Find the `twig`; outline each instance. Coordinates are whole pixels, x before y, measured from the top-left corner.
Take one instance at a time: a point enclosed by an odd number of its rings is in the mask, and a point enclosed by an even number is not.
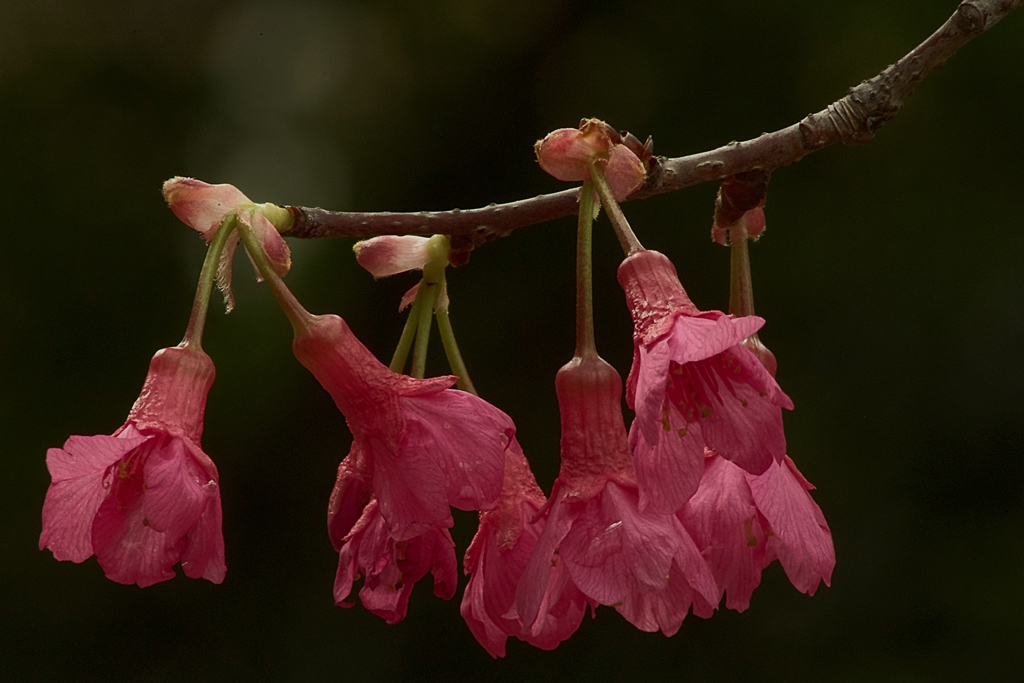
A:
[[[896,115],[919,81],[942,66],[966,42],[986,31],[1022,4],[1024,0],[968,0],[960,3],[953,15],[924,42],[876,76],[850,89],[844,98],[786,128],[743,142],[734,142],[710,151],[676,158],[654,157],[647,182],[627,199],[642,199],[757,169],[769,172],[796,162],[808,154],[838,142],[854,146],[871,140],[879,129]],[[365,238],[383,234],[427,236],[440,233],[452,236],[452,249],[465,252],[476,246],[509,235],[514,229],[577,213],[578,188],[475,209],[402,213],[374,212],[331,212],[319,208],[289,207],[296,220],[286,235],[300,238],[341,237]]]

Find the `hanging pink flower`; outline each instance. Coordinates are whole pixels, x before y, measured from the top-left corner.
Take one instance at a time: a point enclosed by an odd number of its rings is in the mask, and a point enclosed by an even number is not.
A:
[[[708,447],[753,474],[761,474],[785,455],[781,408],[791,409],[793,405],[755,355],[742,343],[763,325],[763,319],[753,316],[735,318],[716,311],[700,312],[687,297],[669,260],[657,251],[641,250],[626,258],[617,273],[634,321],[634,358],[627,385],[627,402],[637,413],[629,435],[639,483],[642,509],[650,505],[663,512],[676,512],[697,489],[704,469],[704,448]]]
[[[501,490],[505,448],[516,429],[507,415],[474,395],[450,388],[457,378],[449,376],[420,380],[396,373],[383,366],[357,339],[339,316],[306,316],[295,335],[293,349],[298,360],[314,374],[345,416],[354,438],[353,449],[360,451],[380,512],[394,540],[407,541],[434,528],[448,528],[452,522],[449,506],[465,510],[482,510],[493,505]]]
[[[351,608],[352,603],[344,601],[351,592],[356,577],[363,576],[364,584],[359,593],[361,602],[366,609],[383,618],[391,625],[405,619],[409,598],[415,583],[429,572],[434,575],[434,593],[445,601],[453,597],[457,584],[457,566],[453,542],[446,528],[433,527],[414,537],[400,541],[394,538],[380,514],[376,499],[371,500],[339,549],[339,565],[334,587],[336,605]]]
[[[639,508],[639,494],[620,409],[621,381],[616,371],[594,354],[576,358],[558,372],[556,383],[562,421],[561,468],[551,496],[545,526],[519,584],[516,599],[517,612],[529,634],[537,633],[555,619],[569,614],[578,622],[586,605],[610,605],[641,630],[674,634],[694,601],[714,602],[718,589],[705,562],[677,516]]]
[[[155,355],[141,393],[123,426],[112,436],[71,436],[62,448],[49,449],[46,462],[52,478],[44,503],[40,549],[50,548],[56,559],[80,562],[95,554],[107,577],[117,582],[145,586],[175,577],[172,566],[180,561],[185,575],[221,583],[225,572],[218,473],[214,464],[199,446],[207,394],[215,376],[212,361],[199,349],[183,346],[161,350]]]
[[[339,563],[334,586],[335,603],[343,607],[350,607],[354,604],[346,601],[359,577],[365,581],[358,595],[365,608],[393,624],[405,619],[409,597],[415,584],[429,572],[433,573],[435,581],[435,594],[444,599],[450,599],[454,594],[457,582],[456,561],[453,544],[446,526],[432,527],[417,536],[404,540],[395,539],[380,514],[377,500],[372,491],[372,475],[366,455],[355,442],[349,454],[342,462],[329,506],[328,529],[332,543],[339,554]]]
[[[262,245],[275,271],[283,277],[288,272],[291,264],[289,247],[281,235],[265,214],[267,207],[283,216],[287,211],[272,205],[256,204],[229,183],[212,185],[192,178],[174,177],[163,184],[163,194],[171,209],[181,221],[198,231],[207,243],[211,241],[227,215],[234,213],[240,221],[252,229]],[[231,289],[232,260],[239,238],[237,232],[230,235],[222,253],[217,275],[218,286],[224,294],[229,310],[235,305]],[[257,280],[262,279],[257,270]]]
[[[807,492],[814,488],[801,474],[788,456],[780,463],[774,461],[762,475],[753,475],[708,450],[705,462],[705,471],[698,490],[679,515],[698,544],[720,587],[726,594],[726,608],[742,611],[748,607],[752,592],[760,583],[761,570],[777,558],[793,585],[802,592],[812,596],[821,581],[829,586],[835,558],[830,530],[820,509]]]
[[[583,119],[578,129],[565,128],[554,131],[535,143],[535,153],[542,169],[559,180],[568,181],[580,181],[589,179],[587,163],[597,163],[602,166],[609,185],[616,200],[621,201],[641,186],[646,178],[647,170],[640,158],[624,143],[621,135],[606,123],[597,119]]]
[[[525,632],[521,619],[514,613],[516,587],[544,526],[539,514],[546,500],[536,482],[518,442],[513,438],[505,454],[504,482],[501,495],[493,508],[480,513],[480,526],[464,558],[464,569],[470,578],[463,597],[461,612],[474,635],[493,657],[504,657],[506,637],[513,636],[545,649],[551,649],[571,634],[578,626],[579,620],[564,624],[556,618],[550,622],[551,629],[532,634]]]

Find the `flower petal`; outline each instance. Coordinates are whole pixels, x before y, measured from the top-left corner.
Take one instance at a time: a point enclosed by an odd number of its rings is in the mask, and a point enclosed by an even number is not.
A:
[[[384,277],[410,270],[421,270],[431,257],[428,248],[429,238],[409,235],[405,236],[384,235],[365,240],[359,241],[353,247],[358,263],[376,278]]]
[[[103,481],[108,469],[128,453],[145,442],[147,438],[130,429],[125,436],[71,436],[62,449],[52,448],[47,451],[47,465],[53,481],[47,492],[42,512],[43,527],[39,543],[40,550],[49,547],[56,559],[82,562],[93,554],[92,531],[93,518],[109,491],[109,484],[105,486]]]
[[[239,206],[252,203],[244,194],[230,184],[220,184],[212,185],[192,178],[174,177],[165,182],[163,186],[163,194],[170,207],[178,218],[201,233],[204,239],[208,242],[212,239],[227,213],[236,210]]]

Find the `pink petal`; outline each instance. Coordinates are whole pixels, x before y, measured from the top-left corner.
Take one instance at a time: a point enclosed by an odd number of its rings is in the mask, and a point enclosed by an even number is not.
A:
[[[704,556],[720,588],[727,593],[727,608],[742,611],[748,607],[752,592],[760,584],[761,570],[768,562],[763,562],[765,537],[757,518],[757,509],[751,496],[745,473],[741,468],[718,456],[707,457],[706,469],[700,487],[680,515]],[[708,601],[718,605],[718,598]]]
[[[622,201],[642,185],[646,179],[646,167],[635,154],[622,144],[618,144],[612,148],[609,160],[605,169],[605,176],[614,196],[617,201]]]
[[[196,524],[187,536],[187,546],[181,556],[181,566],[185,574],[191,578],[204,578],[216,584],[222,583],[226,570],[224,544],[222,530],[222,515],[219,491],[214,495],[212,491],[205,508]]]
[[[451,526],[452,519],[448,502],[446,474],[438,465],[435,455],[425,443],[409,440],[399,450],[385,447],[368,449],[374,464],[373,488],[378,500],[381,515],[386,521],[391,534],[396,540],[406,540],[421,535],[434,526]]]
[[[234,186],[227,184],[212,185],[192,178],[174,177],[164,183],[163,194],[170,207],[178,218],[201,233],[207,242],[212,239],[226,214],[237,209],[241,205],[253,203]]]
[[[764,472],[772,462],[779,461],[785,454],[785,441],[781,410],[783,406],[791,408],[792,404],[753,354],[742,347],[738,346],[702,363],[715,365],[715,393],[710,403],[710,414],[700,419],[707,447],[755,475]]]
[[[580,625],[587,604],[593,604],[572,582],[558,548],[572,524],[574,516],[573,505],[556,501],[551,507],[542,533],[539,537],[533,553],[524,570],[516,591],[515,609],[505,616],[520,619],[530,642],[541,649],[552,649],[572,635]],[[557,482],[551,497],[557,497],[558,486]]]
[[[647,515],[641,516],[636,507],[636,501],[629,502],[625,498],[626,494],[614,483],[609,482],[606,486],[599,505],[589,504],[575,522],[560,546],[561,554],[576,585],[589,597],[601,604],[610,605],[622,601],[637,583],[643,584],[654,590],[664,588],[670,566],[676,553],[676,536],[668,528],[674,518],[667,516]]]
[[[762,327],[765,320],[756,316],[746,316],[738,318],[722,315],[714,319],[693,316],[679,315],[675,319],[670,335],[662,342],[668,345],[671,360],[679,364],[708,359],[738,344]]]
[[[71,436],[62,449],[52,448],[47,451],[47,464],[52,480],[45,499],[42,516],[43,527],[39,543],[40,550],[49,547],[56,559],[82,562],[93,554],[92,531],[93,518],[109,491],[109,483],[105,486],[103,481],[108,469],[128,453],[148,439],[131,429],[122,436]]]
[[[449,389],[418,400],[412,397],[401,397],[400,402],[407,418],[407,430],[403,444],[418,444],[427,449],[444,474],[447,487],[447,503],[462,510],[479,510],[491,507],[501,491],[502,487],[506,447],[515,431],[515,426],[506,414],[478,397],[455,389]]]
[[[128,584],[136,583],[142,587],[173,578],[174,574],[172,567],[180,557],[173,539],[149,526],[143,504],[144,484],[137,472],[122,479],[118,476],[114,476],[110,494],[99,507],[92,526],[92,543],[98,561],[108,578],[116,582]]]
[[[404,236],[385,235],[357,242],[353,247],[358,263],[376,278],[384,277],[410,270],[421,270],[430,258],[428,248],[429,238],[414,236]]]
[[[565,181],[579,181],[585,179],[587,172],[586,163],[599,157],[607,157],[611,150],[613,143],[606,133],[598,126],[589,126],[586,121],[580,127],[586,126],[586,130],[566,128],[555,130],[536,143],[535,151],[539,164],[543,170],[558,179]]]
[[[793,585],[802,592],[813,595],[820,581],[830,586],[831,574],[836,560],[830,531],[821,511],[804,486],[802,476],[787,457],[785,463],[774,463],[764,475],[747,477],[755,503],[768,522],[774,535],[769,542],[775,546],[780,562]]]
[[[364,575],[364,585],[360,592],[360,600],[367,609],[393,624],[404,619],[414,583],[430,572],[434,574],[436,595],[448,599],[453,596],[457,580],[457,570],[452,541],[446,529],[432,528],[422,535],[406,541],[395,541],[388,532],[387,527],[377,510],[377,506],[371,502],[347,539],[339,555],[339,567],[335,585],[335,598],[338,605],[347,606],[343,601],[349,595],[356,573]]]
[[[671,514],[679,510],[694,493],[700,483],[704,467],[704,442],[700,423],[686,424],[677,411],[669,410],[664,412],[659,429],[654,430],[654,443],[648,441],[646,431],[638,426],[641,420],[634,420],[629,432],[630,449],[633,454],[640,495],[639,510],[644,511],[650,507],[655,511]]]
[[[289,272],[291,264],[290,251],[285,240],[269,220],[257,208],[251,208],[247,210],[240,210],[237,215],[239,220],[251,228],[267,255],[274,270],[278,275],[283,277]],[[263,281],[262,276],[253,261],[253,266],[256,271],[258,281]]]
[[[475,637],[493,657],[505,656],[505,640],[510,636],[532,641],[518,616],[508,616],[514,611],[516,590],[523,572],[532,555],[543,526],[543,520],[537,518],[545,500],[514,437],[505,454],[505,473],[501,497],[493,509],[481,513],[479,529],[466,553],[464,562],[465,572],[470,575],[460,610]]]
[[[328,511],[328,532],[335,549],[340,551],[345,539],[362,514],[372,497],[372,491],[369,485],[373,475],[366,470],[366,457],[358,441],[354,441],[347,456],[339,466],[335,486],[331,494]]]
[[[166,533],[169,539],[178,539],[185,535],[194,527],[205,510],[210,497],[217,494],[217,482],[199,467],[187,452],[183,440],[171,437],[158,446],[154,445],[144,464],[143,477],[146,487],[144,502],[144,512],[151,528]]]

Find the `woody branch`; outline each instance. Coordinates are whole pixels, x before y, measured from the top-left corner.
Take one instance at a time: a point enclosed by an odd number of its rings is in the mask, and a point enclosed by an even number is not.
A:
[[[937,31],[907,54],[874,77],[850,89],[845,97],[785,128],[742,142],[733,142],[713,150],[676,158],[656,157],[651,159],[649,177],[643,186],[629,196],[626,201],[651,197],[756,169],[768,173],[801,160],[806,155],[841,141],[848,146],[869,142],[884,124],[894,118],[920,81],[943,65],[958,49],[1020,7],[1024,0],[965,0]],[[577,189],[467,210],[408,212],[331,212],[319,208],[289,207],[295,220],[285,235],[304,238],[337,237],[365,238],[383,234],[427,236],[440,233],[451,236],[453,250],[462,251],[505,236],[516,229],[577,213]]]

